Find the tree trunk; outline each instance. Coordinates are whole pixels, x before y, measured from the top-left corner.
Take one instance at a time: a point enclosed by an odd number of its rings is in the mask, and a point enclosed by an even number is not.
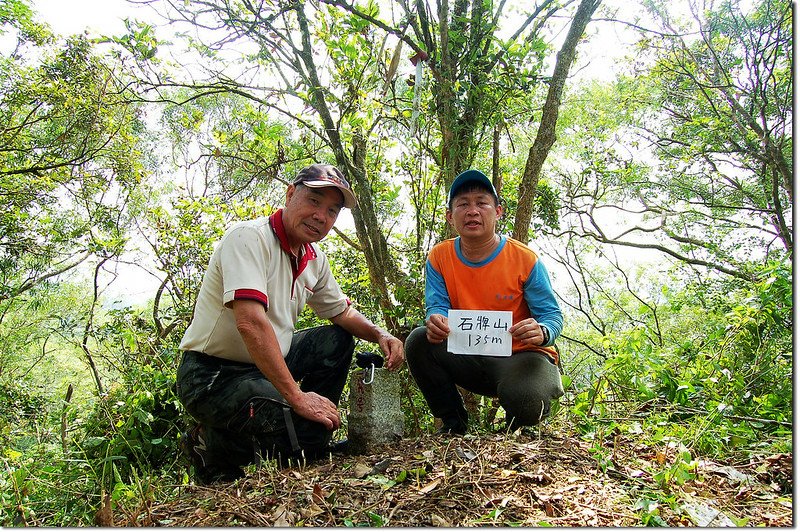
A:
[[[308,22],[301,4],[297,10],[303,48],[300,56],[307,74],[309,86],[313,88],[310,101],[323,123],[330,147],[335,155],[337,165],[352,183],[358,204],[352,211],[357,233],[364,252],[373,291],[378,298],[380,307],[387,329],[393,334],[399,334],[400,325],[395,317],[393,304],[388,291],[389,280],[401,278],[389,254],[386,239],[382,233],[373,207],[375,203],[365,169],[366,153],[366,140],[362,135],[356,134],[353,140],[353,158],[348,156],[337,125],[332,116],[314,62]]]
[[[577,10],[564,43],[557,55],[556,63],[545,103],[539,128],[534,143],[530,148],[523,176],[519,188],[519,202],[514,225],[513,237],[526,244],[529,240],[528,231],[532,218],[535,195],[543,165],[555,140],[555,131],[561,99],[569,71],[575,57],[578,43],[601,0],[582,0]]]
[[[93,297],[84,328],[84,332],[81,347],[84,353],[98,392],[98,396],[102,396],[105,391],[99,369],[95,362],[88,344],[91,334],[95,309],[99,300],[99,273],[103,265],[109,258],[102,258],[95,267],[93,281]]]
[[[356,170],[351,177],[357,184],[359,202],[352,210],[358,237],[362,245],[373,291],[378,297],[381,311],[388,330],[395,335],[399,334],[400,326],[393,311],[394,306],[389,295],[387,279],[391,276],[387,275],[387,268],[392,268],[392,262],[388,252],[388,246],[384,237],[379,228],[374,210],[368,182],[366,178],[366,137],[356,134],[353,140],[353,165]]]
[[[502,126],[501,122],[494,126],[493,135],[492,160],[492,182],[499,195],[502,195],[503,178],[500,169],[500,137]]]

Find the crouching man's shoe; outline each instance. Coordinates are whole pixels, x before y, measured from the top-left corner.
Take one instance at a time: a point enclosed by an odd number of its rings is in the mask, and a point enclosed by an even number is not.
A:
[[[441,427],[436,433],[440,435],[465,435],[467,432],[467,424],[459,419],[442,419],[443,423]]]
[[[349,442],[346,438],[339,441],[327,443],[324,447],[307,447],[301,451],[301,456],[309,460],[325,459],[332,455],[345,455],[350,453],[350,446]]]
[[[186,455],[194,471],[194,479],[199,484],[205,485],[217,482],[230,482],[244,476],[243,470],[238,467],[224,466],[214,465],[205,443],[202,426],[198,424],[191,430],[182,434],[180,440],[180,448],[184,455]]]
[[[335,442],[331,442],[328,446],[328,451],[332,454],[349,454],[350,450],[350,446],[349,442],[346,438]]]

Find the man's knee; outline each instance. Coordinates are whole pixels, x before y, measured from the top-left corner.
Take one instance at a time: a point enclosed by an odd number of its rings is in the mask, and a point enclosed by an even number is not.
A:
[[[412,365],[416,363],[421,357],[426,356],[431,344],[427,339],[427,332],[426,327],[420,326],[411,331],[405,342],[405,346],[404,346],[407,364]]]
[[[355,340],[353,335],[338,325],[320,326],[314,330],[308,330],[312,334],[308,338],[311,340],[312,344],[305,344],[304,351],[313,352],[322,359],[325,366],[348,369],[350,365],[355,347]]]
[[[329,327],[329,333],[333,335],[335,344],[342,350],[353,350],[355,346],[355,341],[353,335],[342,327],[338,325],[333,325]]]
[[[531,426],[536,425],[549,416],[552,398],[550,396],[538,395],[531,395],[524,398],[516,396],[509,398],[501,398],[500,402],[506,412],[506,418],[512,426]]]
[[[550,412],[552,400],[559,396],[550,390],[535,386],[527,378],[514,381],[507,381],[498,386],[498,395],[500,403],[506,412],[506,418],[516,426],[529,426],[537,424],[548,416]]]

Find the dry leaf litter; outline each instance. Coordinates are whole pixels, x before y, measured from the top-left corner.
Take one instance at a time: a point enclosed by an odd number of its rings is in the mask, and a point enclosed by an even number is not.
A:
[[[735,466],[695,459],[689,480],[666,483],[657,477],[659,471],[669,471],[678,453],[673,446],[650,447],[619,437],[604,444],[599,455],[597,445],[574,437],[518,433],[455,437],[433,435],[405,439],[365,456],[330,456],[328,460],[296,464],[279,470],[271,460],[249,468],[247,477],[232,483],[219,483],[208,486],[175,486],[173,500],[153,502],[135,512],[116,510],[112,522],[118,526],[156,526],[211,527],[221,526],[276,527],[390,526],[395,527],[518,526],[613,527],[642,526],[644,514],[656,515],[668,526],[792,526],[792,455],[775,455]]]

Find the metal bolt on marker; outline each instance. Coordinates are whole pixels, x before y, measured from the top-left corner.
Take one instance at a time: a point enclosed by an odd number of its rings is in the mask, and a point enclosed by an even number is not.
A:
[[[356,365],[364,370],[363,384],[370,384],[374,381],[375,369],[378,368],[383,367],[384,361],[383,356],[368,352],[360,352],[356,354]],[[367,380],[367,370],[370,370],[370,375],[369,380]]]
[[[366,371],[367,371],[365,368],[364,373],[364,381],[363,379],[364,384],[370,384],[375,381],[374,380],[375,366],[374,364],[370,365],[371,372],[370,373],[370,378],[368,382],[367,378],[366,375],[367,375]]]

